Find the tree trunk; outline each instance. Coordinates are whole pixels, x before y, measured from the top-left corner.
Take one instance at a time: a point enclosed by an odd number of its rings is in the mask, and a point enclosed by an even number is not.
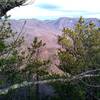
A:
[[[39,83],[36,84],[36,100],[40,100],[39,95]],[[39,77],[37,73],[36,78],[37,83],[39,80]]]

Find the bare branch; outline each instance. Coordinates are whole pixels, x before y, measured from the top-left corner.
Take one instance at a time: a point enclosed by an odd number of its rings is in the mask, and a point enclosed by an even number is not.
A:
[[[82,83],[88,87],[95,88],[100,88],[100,85],[93,85],[89,84],[82,80],[81,81]]]
[[[13,90],[19,88],[27,86],[34,84],[34,85],[39,84],[44,84],[57,82],[61,81],[59,82],[67,82],[76,81],[74,80],[82,81],[82,83],[83,83],[87,86],[96,88],[100,88],[100,85],[90,85],[86,83],[83,81],[81,80],[84,78],[92,77],[96,77],[100,76],[100,75],[96,75],[90,74],[89,76],[89,73],[96,72],[96,71],[100,71],[100,69],[95,69],[97,70],[91,70],[87,71],[75,76],[67,78],[63,78],[53,79],[43,80],[39,81],[29,82],[25,81],[19,84],[15,84],[7,88],[3,89],[0,90],[0,95],[3,94],[9,93],[8,92],[9,90]]]
[[[22,27],[20,33],[19,31],[18,35],[14,41],[12,46],[11,49],[13,50],[16,43],[20,38],[22,35],[23,37],[23,31],[26,24],[26,21],[25,21]],[[9,57],[11,50],[10,50],[5,58],[6,59]]]

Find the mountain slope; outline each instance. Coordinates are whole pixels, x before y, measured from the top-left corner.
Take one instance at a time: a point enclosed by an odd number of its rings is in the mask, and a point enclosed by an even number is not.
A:
[[[40,56],[45,59],[49,59],[47,58],[51,59],[51,60],[53,63],[52,67],[50,67],[50,70],[58,73],[59,71],[59,70],[55,65],[55,64],[59,64],[59,62],[55,54],[56,54],[57,50],[57,48],[61,47],[57,44],[57,36],[62,34],[62,30],[64,26],[65,27],[73,28],[78,21],[78,18],[72,18],[62,17],[64,18],[60,18],[56,20],[45,20],[43,21],[35,19],[27,19],[26,22],[26,24],[23,31],[25,37],[26,43],[28,46],[31,43],[34,37],[37,37],[43,40],[44,44],[45,42],[46,44],[45,48],[41,51],[41,55]],[[25,21],[25,20],[11,20],[12,29],[13,29],[19,33]],[[91,18],[89,19],[85,19],[86,23],[86,24],[90,22],[91,21],[92,21],[97,25],[95,26],[100,26],[100,22],[99,19]]]

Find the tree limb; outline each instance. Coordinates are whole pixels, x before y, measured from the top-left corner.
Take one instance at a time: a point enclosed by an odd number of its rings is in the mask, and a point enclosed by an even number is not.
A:
[[[0,90],[0,95],[5,94],[7,94],[9,90],[12,90],[27,86],[29,86],[33,84],[35,85],[36,84],[44,84],[49,83],[60,82],[58,81],[63,82],[69,82],[77,80],[82,81],[83,78],[93,77],[97,77],[100,76],[100,75],[96,75],[90,74],[89,76],[89,73],[96,72],[96,71],[100,71],[100,69],[95,69],[97,70],[91,70],[87,71],[75,76],[67,78],[64,78],[52,79],[43,80],[30,82],[25,81],[19,84],[15,84],[7,88],[3,89]],[[90,87],[93,87],[98,88],[99,87],[100,88],[99,84],[98,86],[94,85],[90,85],[85,83],[84,84]]]
[[[31,2],[28,1],[30,0],[2,0],[0,2],[0,18],[5,15],[8,11],[16,7],[27,5],[28,3],[32,3],[31,1],[33,1],[35,0],[31,0],[29,1]]]

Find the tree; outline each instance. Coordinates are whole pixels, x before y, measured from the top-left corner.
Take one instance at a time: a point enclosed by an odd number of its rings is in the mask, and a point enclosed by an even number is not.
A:
[[[100,77],[100,73],[99,75],[100,69],[99,70],[100,64],[100,32],[100,28],[95,26],[95,25],[92,21],[88,24],[87,25],[82,17],[80,17],[80,18],[77,24],[76,24],[74,29],[65,28],[64,27],[62,36],[59,36],[58,38],[58,42],[62,47],[63,48],[59,49],[58,54],[60,61],[60,63],[59,68],[65,72],[68,78],[69,77],[73,77],[73,79],[78,80],[74,83],[78,82],[81,82],[86,86],[90,88],[94,88],[99,87]],[[92,99],[90,98],[92,100],[95,95],[95,92],[92,92],[96,90],[97,89],[91,89],[91,91],[87,90],[91,94]]]
[[[29,1],[31,2],[26,2],[30,0],[2,0],[1,0],[0,3],[0,18],[5,15],[8,11],[16,7],[17,7],[21,6],[26,5],[33,2],[35,0],[31,0]]]
[[[1,20],[0,33],[0,76],[3,78],[0,81],[1,85],[5,86],[5,88],[11,86],[15,84],[19,84],[23,82],[23,83],[27,81],[28,82],[32,82],[33,86],[36,80],[38,83],[40,75],[43,79],[43,76],[48,74],[48,73],[47,69],[50,64],[49,60],[45,60],[39,57],[41,49],[45,46],[45,43],[44,43],[36,37],[33,40],[32,44],[30,46],[26,47],[25,48],[24,41],[23,32],[22,32],[26,23],[26,21],[24,24],[21,29],[20,33],[14,32],[11,27],[11,25],[8,20],[8,16],[5,16],[5,18]],[[37,100],[38,100],[39,92],[38,94],[39,89],[39,85],[37,82],[36,86],[36,90]],[[13,88],[9,88],[9,91],[12,91],[14,87]],[[19,87],[20,89],[20,85],[18,85]]]
[[[0,69],[1,73],[0,74],[3,78],[6,84],[7,83],[12,84],[16,83],[18,76],[15,75],[20,75],[17,73],[21,72],[19,70],[19,68],[22,64],[22,60],[23,60],[22,56],[19,52],[19,51],[21,48],[22,44],[24,41],[23,35],[22,37],[21,34],[23,33],[19,33],[19,35],[15,32],[13,32],[11,28],[11,24],[7,21],[8,17],[9,16],[5,16],[5,17],[2,21],[0,28]]]
[[[35,81],[39,82],[38,81],[42,79],[40,77],[44,78],[42,77],[49,74],[47,68],[48,70],[48,68],[50,65],[50,61],[49,60],[45,60],[41,58],[40,59],[41,52],[40,52],[45,45],[46,44],[41,41],[43,40],[39,40],[37,39],[39,38],[35,37],[31,45],[31,47],[28,47],[28,52],[26,58],[27,59],[26,62],[26,66],[22,71],[23,74],[23,71],[26,77],[26,81],[28,78],[28,81],[33,81],[34,84],[34,80]],[[36,90],[35,88],[36,92],[36,100],[40,100],[39,97],[39,83],[36,84]]]

